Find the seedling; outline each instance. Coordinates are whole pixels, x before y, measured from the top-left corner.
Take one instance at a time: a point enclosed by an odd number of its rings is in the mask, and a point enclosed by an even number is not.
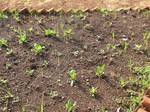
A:
[[[5,19],[9,18],[8,17],[4,12],[0,12],[0,20]]]
[[[104,75],[105,70],[106,66],[105,64],[100,64],[102,65],[97,66],[96,71],[96,76],[101,77],[105,76]]]
[[[20,20],[20,15],[18,11],[16,11],[13,13],[13,17],[18,23]]]
[[[126,87],[127,83],[121,76],[120,81],[120,87],[122,88]]]
[[[84,20],[86,17],[85,13],[83,11],[79,10],[79,11],[74,12],[76,17],[79,19],[80,19]]]
[[[46,29],[44,30],[45,36],[49,37],[53,36],[57,36],[57,32],[55,30],[51,29]]]
[[[32,48],[31,51],[34,51],[36,55],[40,55],[43,51],[45,48],[45,47],[39,44],[35,43],[34,44],[33,50]]]
[[[0,47],[8,47],[8,41],[6,39],[2,38],[0,40]]]
[[[67,112],[74,112],[75,111],[75,107],[76,103],[74,103],[69,99],[66,103],[65,105]]]
[[[49,65],[49,61],[48,60],[44,60],[42,65],[46,67]]]
[[[104,17],[108,15],[110,11],[109,11],[106,9],[100,9],[98,10],[102,15]]]
[[[93,87],[92,86],[89,90],[89,94],[90,93],[92,97],[95,97],[97,93],[97,88]]]
[[[138,44],[135,44],[134,48],[133,48],[136,52],[140,52],[142,49],[142,45]]]
[[[77,80],[77,75],[76,70],[70,70],[68,74],[69,74],[71,81],[70,85],[73,86],[74,84]]]
[[[7,62],[5,66],[6,70],[8,70],[12,68],[12,64],[8,63]]]
[[[50,97],[53,98],[57,97],[59,95],[58,92],[59,91],[51,91],[49,94]]]
[[[126,52],[129,46],[129,43],[127,41],[123,41],[122,44],[123,50]]]
[[[111,36],[112,34],[113,43],[115,40],[116,36],[115,32],[112,32]]]
[[[144,35],[144,47],[146,51],[148,48],[149,43],[150,39],[150,32],[146,32]]]
[[[13,54],[13,50],[8,48],[7,49],[6,55],[8,56]]]
[[[32,77],[35,70],[33,69],[27,69],[26,72],[27,75],[31,77]]]
[[[27,43],[28,39],[27,35],[25,33],[21,32],[18,34],[19,42],[19,44],[23,44]]]
[[[64,32],[64,37],[67,39],[71,39],[71,37],[73,34],[73,29],[69,28],[70,29],[66,29]]]

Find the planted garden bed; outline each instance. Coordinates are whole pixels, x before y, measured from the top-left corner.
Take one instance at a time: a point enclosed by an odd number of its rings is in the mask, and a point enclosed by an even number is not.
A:
[[[61,12],[59,13],[37,14],[20,14],[17,12],[10,14],[1,13],[0,16],[0,93],[0,111],[9,112],[71,112],[75,109],[75,112],[131,112],[138,107],[139,104],[142,99],[144,93],[150,83],[150,20],[150,14],[149,10],[137,11],[128,11],[110,12],[106,10],[99,10],[94,12],[86,12],[84,13],[80,11],[67,13],[65,14]]]

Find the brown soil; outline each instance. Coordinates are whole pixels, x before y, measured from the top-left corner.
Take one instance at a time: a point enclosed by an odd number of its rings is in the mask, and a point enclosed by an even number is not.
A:
[[[11,14],[9,18],[0,21],[0,38],[6,38],[9,43],[9,48],[13,49],[13,55],[9,56],[6,56],[6,48],[0,48],[0,78],[7,79],[9,88],[14,97],[5,102],[2,99],[6,94],[6,87],[1,84],[0,91],[0,112],[5,107],[9,107],[5,110],[8,112],[22,112],[23,107],[28,112],[38,112],[43,98],[45,112],[65,112],[65,104],[68,99],[76,102],[76,112],[94,112],[100,108],[106,107],[109,112],[116,112],[117,108],[121,108],[122,112],[126,112],[126,109],[129,108],[127,92],[127,88],[129,89],[130,85],[125,88],[126,89],[120,88],[119,79],[121,77],[127,81],[131,77],[136,77],[127,67],[130,59],[132,59],[135,64],[140,65],[144,65],[150,62],[150,53],[137,53],[133,50],[134,44],[143,44],[143,33],[150,31],[150,16],[149,11],[136,12],[134,11],[124,11],[120,12],[115,12],[108,15],[104,16],[98,12],[85,12],[85,19],[79,19],[79,17],[74,14],[60,14],[56,13],[43,15],[25,14],[20,15],[20,22],[17,22]],[[19,45],[17,35],[12,29],[15,29],[26,31],[29,40],[27,45]],[[35,42],[44,45],[46,48],[44,52],[41,56],[37,56],[30,50]],[[76,69],[78,76],[78,80],[74,87],[71,87],[68,81],[70,80],[67,73],[71,69]],[[95,77],[95,69],[100,64],[105,64],[107,65],[104,79]],[[46,28],[52,28],[60,33],[58,37],[45,37],[43,31]],[[66,28],[73,28],[74,33],[71,40],[65,40],[62,33]],[[123,38],[127,38],[129,43],[129,48],[125,53],[120,45]],[[92,98],[89,93],[89,88],[92,86],[97,87],[97,98]],[[115,50],[111,50],[107,51],[105,47],[109,44],[114,44],[118,46]],[[51,91],[57,91],[59,95],[53,99],[47,94]],[[26,74],[26,70],[31,68],[35,70],[33,76],[31,77]],[[48,67],[43,67],[43,61],[48,59],[49,63]],[[111,32],[115,32],[117,38],[113,41]],[[91,24],[92,28],[84,28],[87,24]],[[6,69],[7,63],[12,65],[10,69]],[[28,29],[32,27],[34,31],[30,33]],[[135,85],[135,90],[139,90],[137,88]]]
[[[15,10],[19,10],[20,11],[25,8],[29,10],[30,11],[34,10],[38,11],[39,10],[44,9],[48,11],[52,9],[57,10],[64,9],[62,10],[67,11],[71,9],[85,10],[88,9],[92,10],[96,8],[104,8],[112,10],[116,9],[118,10],[123,8],[124,9],[130,9],[128,8],[137,9],[150,8],[150,1],[148,0],[0,0],[0,10],[6,10],[6,9],[11,11]]]

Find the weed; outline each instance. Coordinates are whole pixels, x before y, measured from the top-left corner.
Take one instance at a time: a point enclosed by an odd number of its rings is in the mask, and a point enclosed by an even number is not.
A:
[[[133,61],[130,59],[129,58],[128,64],[129,65],[127,65],[130,70],[132,70],[132,69],[134,65]]]
[[[6,39],[2,38],[0,40],[0,47],[8,47],[8,41]]]
[[[8,56],[13,54],[13,50],[8,48],[7,47],[6,51],[7,49],[6,54]]]
[[[75,16],[79,19],[85,20],[86,16],[84,12],[80,10],[75,12],[74,11]]]
[[[66,103],[65,105],[67,112],[74,112],[75,111],[75,107],[76,103],[74,103],[69,99]]]
[[[53,36],[57,36],[57,32],[55,30],[51,29],[46,29],[44,30],[45,36],[49,37]]]
[[[129,44],[125,39],[122,43],[123,50],[126,52],[129,46]]]
[[[107,51],[112,50],[114,50],[118,47],[116,45],[112,44],[107,44]]]
[[[42,66],[48,67],[47,66],[49,65],[49,61],[48,60],[44,60]]]
[[[89,90],[89,94],[90,93],[92,97],[95,97],[97,93],[97,88],[93,87],[92,86]]]
[[[43,51],[45,48],[45,47],[39,44],[35,43],[34,42],[34,47],[30,50],[33,51],[34,51],[36,55],[40,55]]]
[[[112,31],[111,36],[113,40],[114,43],[116,36],[115,32],[114,31],[113,33]]]
[[[146,51],[148,48],[149,43],[150,39],[150,32],[146,32],[144,35],[144,47]]]
[[[121,77],[119,81],[120,83],[120,87],[122,88],[126,87],[127,83],[122,77]]]
[[[70,85],[73,86],[74,84],[77,80],[77,75],[76,70],[70,70],[68,74],[69,74],[71,81]]]
[[[49,94],[50,97],[53,98],[57,97],[59,95],[58,92],[59,91],[51,91]]]
[[[19,44],[23,44],[27,43],[28,39],[27,35],[25,34],[27,33],[19,32],[18,36],[19,40]]]
[[[63,36],[67,39],[71,39],[71,37],[74,33],[73,34],[73,29],[71,28],[67,29],[65,29],[64,32]]]
[[[35,70],[33,69],[27,69],[26,72],[27,75],[32,77]]]
[[[5,19],[9,18],[8,17],[4,12],[0,12],[0,20]]]
[[[102,15],[104,17],[108,15],[109,15],[110,11],[109,11],[106,9],[98,9],[98,13],[99,11]]]
[[[90,24],[86,24],[84,27],[84,29],[92,31],[93,30],[93,26]]]
[[[143,46],[139,44],[135,44],[134,48],[133,48],[137,53],[141,51]]]
[[[18,11],[16,11],[13,13],[13,17],[18,23],[20,20],[20,15]]]
[[[102,65],[97,66],[96,71],[96,76],[101,77],[105,76],[104,75],[105,70],[106,66],[105,64],[100,64]]]
[[[6,70],[8,70],[12,68],[12,64],[8,63],[7,62],[5,66]]]

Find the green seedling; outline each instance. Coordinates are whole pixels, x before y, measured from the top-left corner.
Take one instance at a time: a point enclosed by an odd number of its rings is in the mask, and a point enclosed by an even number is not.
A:
[[[8,17],[4,12],[0,12],[0,20],[7,19]]]
[[[34,46],[31,51],[34,51],[36,55],[40,55],[43,51],[45,48],[45,47],[39,44],[35,43],[34,42]]]
[[[74,13],[77,18],[80,19],[85,20],[86,16],[84,12],[80,10],[79,11],[75,11]]]
[[[130,59],[129,58],[128,64],[129,65],[127,65],[130,70],[132,70],[132,69],[134,65],[133,61]]]
[[[27,75],[31,77],[33,76],[35,70],[33,69],[27,69],[26,72]]]
[[[49,61],[48,60],[44,60],[42,65],[46,67],[49,65]]]
[[[106,65],[104,64],[100,64],[102,65],[97,66],[96,71],[96,76],[101,77],[103,77],[105,72]]]
[[[146,51],[148,48],[148,47],[150,40],[150,32],[146,32],[144,35],[144,47]]]
[[[53,36],[57,36],[57,32],[55,30],[51,29],[46,29],[44,30],[45,36],[49,37]]]
[[[69,29],[64,30],[64,37],[67,39],[71,39],[71,37],[74,33],[73,34],[73,29],[69,28]]]
[[[0,47],[8,47],[8,41],[6,39],[2,38],[0,40]]]
[[[6,70],[8,70],[12,68],[12,64],[8,63],[7,62],[5,66]]]
[[[111,33],[113,41],[114,43],[116,36],[115,32],[113,32]]]
[[[136,52],[140,52],[142,49],[142,45],[138,44],[135,44],[134,48],[133,48]]]
[[[71,81],[70,85],[73,86],[74,84],[77,80],[77,75],[76,70],[70,70],[68,74],[69,74]]]
[[[4,85],[7,85],[8,84],[8,80],[2,79],[0,77],[0,83]]]
[[[93,98],[94,97],[97,95],[97,88],[93,87],[92,86],[89,90],[89,92]]]
[[[123,50],[126,52],[129,46],[129,43],[127,41],[123,41],[122,44]]]
[[[19,32],[18,36],[19,40],[19,44],[23,44],[27,43],[28,39],[27,35],[25,33],[21,32]]]
[[[75,107],[76,103],[74,103],[69,99],[66,103],[65,105],[67,112],[74,112],[75,111]]]
[[[58,91],[51,91],[48,95],[52,98],[54,98],[58,96],[58,94],[59,96]]]
[[[111,12],[106,9],[100,9],[98,10],[102,15],[104,17],[106,16],[110,14],[108,13]]]
[[[13,17],[18,23],[20,20],[20,15],[18,11],[16,11],[13,13]]]
[[[13,54],[13,50],[8,48],[7,47],[6,55],[9,56]]]
[[[112,44],[107,44],[107,51],[112,50],[114,50],[118,47],[116,45]]]
[[[122,88],[126,87],[127,83],[121,76],[119,83],[120,81],[120,87]]]

